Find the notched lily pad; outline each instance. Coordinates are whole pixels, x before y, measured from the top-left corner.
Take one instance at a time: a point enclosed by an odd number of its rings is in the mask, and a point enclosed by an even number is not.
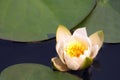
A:
[[[14,65],[9,67],[4,70],[3,71],[0,76],[0,80],[57,80],[55,79],[60,80],[82,80],[82,79],[77,77],[77,76],[72,75],[68,73],[58,72],[59,71],[54,71],[51,69],[49,67],[38,64],[27,64],[23,63],[25,64],[20,64]]]

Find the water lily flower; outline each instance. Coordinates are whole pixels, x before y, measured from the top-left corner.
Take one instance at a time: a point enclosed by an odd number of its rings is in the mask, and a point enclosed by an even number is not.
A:
[[[94,33],[88,37],[87,32],[85,27],[76,29],[72,35],[69,30],[65,27],[63,25],[59,25],[56,33],[56,50],[58,54],[59,57],[55,57],[51,59],[52,62],[55,68],[61,71],[76,70],[84,69],[92,64],[93,61],[101,47],[103,43],[104,37],[103,31],[98,31]]]

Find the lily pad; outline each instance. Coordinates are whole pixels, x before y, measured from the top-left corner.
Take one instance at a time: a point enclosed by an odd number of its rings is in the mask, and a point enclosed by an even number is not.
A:
[[[82,79],[77,77],[77,76],[72,75],[68,73],[65,73],[51,70],[49,67],[38,64],[27,64],[23,63],[25,64],[19,64],[11,66],[7,68],[2,72],[0,76],[0,80],[57,80],[55,79],[60,80],[82,80]]]
[[[120,42],[120,36],[119,38],[120,30],[119,32],[120,24],[120,4],[119,6],[120,0],[98,0],[97,6],[96,7],[90,15],[81,23],[76,27],[86,26],[88,30],[89,34],[91,34],[96,31],[99,30],[103,30],[105,35],[105,42],[116,43],[116,42]]]
[[[36,41],[48,39],[48,35],[50,39],[51,38],[55,37],[55,33],[58,26],[60,24],[66,25],[70,29],[77,25],[80,22],[89,14],[95,5],[96,4],[96,0],[0,0],[0,38],[9,40],[25,42]]]

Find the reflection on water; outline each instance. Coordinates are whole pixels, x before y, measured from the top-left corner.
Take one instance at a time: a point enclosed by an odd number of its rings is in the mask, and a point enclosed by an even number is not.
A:
[[[46,65],[51,67],[50,59],[55,56],[57,55],[55,49],[55,40],[45,41],[47,42],[31,43],[21,43],[13,42],[2,40],[0,40],[0,72],[5,68],[11,65],[21,63],[38,63]],[[102,48],[96,58],[92,66],[89,68],[85,70],[79,71],[69,71],[69,73],[74,74],[76,75],[84,78],[84,80],[120,80],[119,74],[120,70],[119,67],[120,69],[120,45],[119,43],[114,44],[104,43],[103,47]]]

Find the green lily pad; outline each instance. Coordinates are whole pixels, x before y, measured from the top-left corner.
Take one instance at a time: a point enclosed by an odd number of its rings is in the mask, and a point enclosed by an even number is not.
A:
[[[51,70],[49,67],[38,64],[32,64],[28,63],[30,64],[20,64],[14,65],[9,67],[4,70],[3,71],[0,76],[0,80],[57,80],[55,79],[60,80],[82,80],[82,79],[77,77],[77,76],[72,75],[68,73],[65,73]]]
[[[98,0],[97,6],[96,7],[90,15],[81,23],[76,27],[86,26],[88,30],[89,34],[93,34],[92,33],[97,31],[98,30],[103,30],[105,35],[105,42],[116,43],[116,42],[120,42],[120,36],[119,38],[120,30],[119,32],[120,24],[120,3],[119,5],[120,1],[120,0]]]
[[[55,33],[58,26],[60,24],[66,25],[70,29],[72,28],[84,19],[91,11],[95,5],[96,4],[96,0],[0,0],[0,38],[9,40],[25,42],[36,41],[48,39],[48,35],[49,37],[50,38],[55,37]]]

